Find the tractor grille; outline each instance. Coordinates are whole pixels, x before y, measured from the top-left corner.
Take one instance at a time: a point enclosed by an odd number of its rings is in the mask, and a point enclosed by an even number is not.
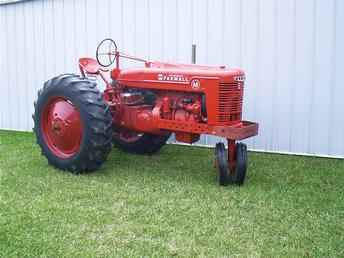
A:
[[[220,82],[219,85],[218,98],[217,117],[217,121],[221,123],[225,122],[229,122],[241,120],[242,106],[243,98],[243,94],[244,82],[236,82],[230,83]]]

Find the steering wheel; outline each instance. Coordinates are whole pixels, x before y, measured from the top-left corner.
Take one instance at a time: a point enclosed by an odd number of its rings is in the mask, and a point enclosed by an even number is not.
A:
[[[115,42],[115,41],[110,38],[107,38],[103,40],[98,44],[96,52],[96,59],[99,64],[104,67],[108,67],[112,65],[116,59],[117,46]]]

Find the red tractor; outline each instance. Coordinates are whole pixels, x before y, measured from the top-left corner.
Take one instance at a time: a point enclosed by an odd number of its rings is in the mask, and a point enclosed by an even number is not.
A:
[[[245,178],[247,165],[247,149],[245,144],[235,142],[258,134],[258,124],[242,120],[242,110],[245,73],[239,69],[227,69],[223,66],[205,66],[190,64],[178,64],[148,61],[119,52],[113,39],[105,39],[97,47],[96,60],[88,57],[78,59],[81,75],[65,74],[53,78],[45,82],[43,89],[38,92],[38,98],[35,103],[34,122],[34,131],[43,154],[47,158],[49,163],[60,169],[78,173],[96,170],[106,160],[113,144],[130,153],[149,154],[157,152],[174,132],[176,141],[191,144],[199,140],[201,134],[215,135],[226,138],[228,143],[228,152],[223,143],[217,143],[215,150],[215,164],[219,171],[219,185],[243,184]],[[142,68],[120,69],[120,57],[143,62]],[[90,77],[100,77],[107,87],[100,93],[95,80]],[[106,69],[115,63],[114,68]]]

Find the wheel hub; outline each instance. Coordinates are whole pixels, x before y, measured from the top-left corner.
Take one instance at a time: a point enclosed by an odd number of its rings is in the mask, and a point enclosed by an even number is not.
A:
[[[51,125],[52,131],[55,135],[63,134],[62,128],[63,124],[62,126],[62,121],[60,119],[56,119],[56,117],[52,122],[52,127]]]
[[[64,98],[60,97],[56,97],[48,101],[48,102],[44,109],[42,116],[42,126],[43,134],[46,143],[50,150],[57,156],[61,158],[68,158],[79,152],[82,136],[82,125],[79,111],[75,107],[71,102]]]

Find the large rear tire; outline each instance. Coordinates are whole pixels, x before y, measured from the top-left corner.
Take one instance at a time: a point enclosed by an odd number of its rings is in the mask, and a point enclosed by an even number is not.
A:
[[[38,92],[38,98],[35,104],[35,111],[33,115],[34,125],[33,129],[38,143],[44,156],[48,159],[48,163],[62,170],[66,170],[76,173],[91,171],[98,169],[106,159],[111,150],[112,132],[112,117],[109,108],[104,102],[101,94],[97,88],[95,82],[79,76],[71,74],[64,74],[51,79],[45,83],[43,89]]]
[[[171,134],[169,132],[165,135],[155,135],[146,133],[142,133],[142,134],[129,131],[121,131],[114,134],[113,140],[114,144],[118,146],[121,149],[125,151],[130,153],[141,154],[152,154],[158,152],[166,143]]]

